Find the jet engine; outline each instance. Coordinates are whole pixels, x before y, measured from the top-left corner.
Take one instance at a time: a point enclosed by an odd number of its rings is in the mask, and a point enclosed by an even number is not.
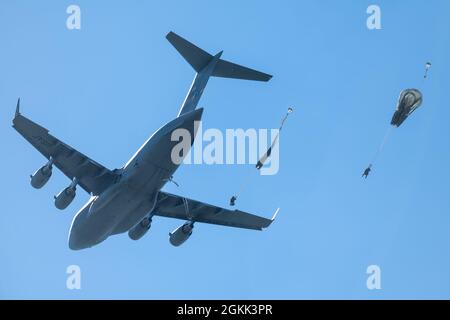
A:
[[[181,226],[176,229],[171,233],[169,233],[169,239],[170,243],[174,246],[179,246],[185,242],[191,235],[194,227],[194,222],[190,221]]]
[[[55,201],[54,201],[56,208],[62,210],[68,207],[75,197],[76,193],[77,178],[74,178],[71,184],[66,188],[62,190],[59,194],[54,197]]]
[[[150,229],[152,220],[148,217],[146,217],[139,223],[131,229],[129,230],[128,235],[130,239],[134,240],[138,240],[144,236],[148,231]]]
[[[39,189],[43,187],[48,181],[52,175],[52,171],[53,159],[50,157],[49,161],[32,175],[30,175],[31,180],[30,181],[31,184],[33,188]]]

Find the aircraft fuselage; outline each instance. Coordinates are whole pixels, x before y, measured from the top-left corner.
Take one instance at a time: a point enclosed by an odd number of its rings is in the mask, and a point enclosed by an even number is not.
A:
[[[161,189],[170,179],[180,164],[172,161],[171,154],[174,146],[179,141],[172,141],[171,136],[172,132],[177,129],[187,129],[191,135],[190,145],[192,145],[195,134],[195,127],[194,122],[201,119],[203,109],[197,109],[177,117],[155,132],[139,149],[120,171],[118,178],[112,185],[99,195],[91,197],[87,203],[78,211],[73,220],[69,235],[69,247],[74,250],[78,250],[91,247],[103,241],[111,235],[126,232],[152,212],[155,206],[158,193]]]

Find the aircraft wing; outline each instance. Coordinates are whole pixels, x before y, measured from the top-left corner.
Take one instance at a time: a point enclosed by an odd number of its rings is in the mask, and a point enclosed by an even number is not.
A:
[[[43,155],[48,159],[52,157],[54,161],[54,165],[64,173],[71,180],[76,177],[80,186],[86,191],[95,195],[99,194],[109,186],[116,179],[117,175],[113,172],[51,135],[47,129],[37,124],[20,114],[19,109],[19,102],[13,122],[13,127],[30,143]]]
[[[159,216],[212,224],[241,228],[257,230],[261,230],[270,226],[270,224],[274,221],[277,211],[272,219],[269,219],[248,213],[238,210],[230,210],[172,194],[160,191],[154,211],[154,215]]]

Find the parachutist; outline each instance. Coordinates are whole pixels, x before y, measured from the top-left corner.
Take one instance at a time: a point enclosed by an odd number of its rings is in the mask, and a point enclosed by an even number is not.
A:
[[[232,196],[230,200],[230,206],[235,206],[235,202],[237,199],[237,197],[236,196]]]
[[[431,67],[432,66],[430,62],[427,62],[426,65],[424,77],[424,79],[426,79],[428,75],[428,71]]]
[[[293,107],[288,107],[287,111],[285,115],[282,119],[278,132],[275,137],[270,146],[257,162],[255,166],[257,170],[260,170],[271,155],[273,147],[278,143],[280,133],[289,115],[294,111]],[[237,196],[241,194],[243,187],[244,186],[241,186],[240,191],[230,198],[229,206],[235,206],[235,203],[237,199]]]
[[[363,176],[366,180],[369,174],[370,174],[372,165],[369,165],[364,171],[362,175],[362,178]]]

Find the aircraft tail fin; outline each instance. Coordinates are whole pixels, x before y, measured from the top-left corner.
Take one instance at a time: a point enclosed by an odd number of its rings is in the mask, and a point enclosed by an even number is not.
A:
[[[173,32],[169,32],[166,37],[168,41],[172,44],[183,57],[194,69],[198,74],[204,69],[214,60],[214,56],[196,46]],[[210,75],[211,76],[239,79],[261,81],[269,81],[272,77],[271,75],[258,71],[221,59],[219,59],[216,64]]]
[[[221,59],[222,51],[214,56],[196,46],[173,32],[169,32],[166,36],[167,39],[193,68],[197,73],[189,91],[180,109],[178,116],[196,109],[210,76],[261,81],[266,81],[270,80],[272,76],[255,70],[232,63]]]
[[[212,60],[213,56],[178,35],[171,31],[166,36],[166,38],[175,48],[183,57],[194,69],[198,73],[207,66],[210,61]]]

